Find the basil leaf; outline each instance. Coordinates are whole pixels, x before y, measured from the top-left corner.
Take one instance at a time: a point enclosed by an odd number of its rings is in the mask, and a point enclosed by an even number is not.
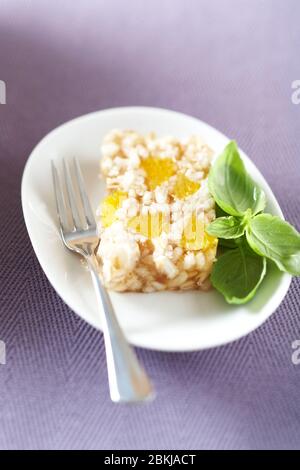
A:
[[[280,270],[285,271],[294,275],[300,275],[300,233],[287,222],[278,217],[267,214],[260,214],[249,221],[246,233],[248,243],[257,254],[264,256],[274,261]]]
[[[225,148],[223,152],[218,158],[211,168],[208,181],[210,191],[218,205],[227,213],[234,216],[240,216],[245,214],[247,209],[251,209],[252,214],[256,214],[264,209],[266,202],[264,193],[254,181],[250,177],[246,171],[243,162],[240,157],[236,143],[232,140]]]
[[[227,251],[224,255],[220,256],[214,265],[211,277],[211,280],[214,287],[223,294],[227,302],[233,304],[242,304],[247,302],[254,296],[266,273],[266,259],[257,255],[244,243],[233,250]]]
[[[226,217],[220,217],[215,220],[209,224],[206,228],[206,232],[210,235],[220,238],[229,239],[234,239],[242,236],[245,230],[245,224],[242,218],[231,216]]]

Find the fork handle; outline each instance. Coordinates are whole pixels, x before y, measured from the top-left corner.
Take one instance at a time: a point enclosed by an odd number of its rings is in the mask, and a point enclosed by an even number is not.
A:
[[[154,395],[153,387],[145,371],[139,362],[134,350],[127,341],[120,327],[110,299],[109,295],[100,280],[96,262],[93,256],[88,256],[87,260],[93,283],[100,306],[102,324],[106,351],[108,376],[111,400],[115,402],[137,402],[151,399]]]

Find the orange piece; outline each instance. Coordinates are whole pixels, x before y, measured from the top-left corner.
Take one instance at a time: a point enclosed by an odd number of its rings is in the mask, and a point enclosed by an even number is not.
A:
[[[117,190],[111,193],[102,201],[101,206],[101,223],[104,228],[108,227],[117,220],[116,211],[121,207],[122,203],[127,197],[127,193]]]
[[[141,166],[146,173],[146,181],[149,189],[153,190],[167,180],[176,173],[177,166],[172,159],[168,158],[160,158],[151,156],[141,161]]]
[[[195,182],[191,180],[182,173],[178,173],[174,186],[172,191],[174,196],[179,199],[183,199],[195,193],[200,187],[200,183]]]

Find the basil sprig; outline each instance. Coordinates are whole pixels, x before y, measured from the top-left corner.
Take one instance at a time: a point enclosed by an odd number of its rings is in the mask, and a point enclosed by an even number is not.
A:
[[[211,278],[213,286],[222,293],[229,303],[240,304],[247,302],[254,296],[266,273],[266,258],[274,262],[280,270],[295,275],[300,275],[300,234],[290,224],[278,217],[270,214],[262,213],[266,204],[266,198],[264,192],[249,176],[240,157],[236,143],[232,141],[226,147],[211,169],[208,182],[210,191],[221,211],[221,215],[206,228],[207,233],[218,238],[223,253],[214,264]]]

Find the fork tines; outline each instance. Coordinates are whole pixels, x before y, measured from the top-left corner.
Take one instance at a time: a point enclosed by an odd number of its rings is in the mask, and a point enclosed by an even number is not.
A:
[[[78,160],[75,157],[70,163],[63,158],[63,176],[61,180],[53,160],[51,161],[53,181],[58,216],[63,232],[77,230],[82,230],[96,227],[96,223],[90,203],[87,194]]]

